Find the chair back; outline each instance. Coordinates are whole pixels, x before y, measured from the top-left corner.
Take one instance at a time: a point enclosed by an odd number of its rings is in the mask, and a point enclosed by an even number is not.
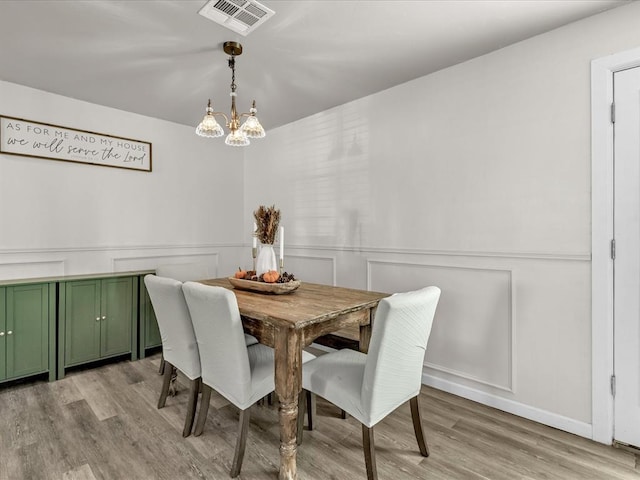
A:
[[[165,360],[180,370],[191,380],[201,377],[201,367],[197,344],[188,308],[182,290],[182,282],[170,278],[166,278],[153,275],[146,275],[144,279],[155,313],[162,341],[163,355]]]
[[[251,395],[251,374],[248,354],[240,315],[235,295],[229,289],[192,282],[186,282],[183,286],[184,295],[190,312],[198,345],[202,367],[202,381],[211,387],[237,406],[244,406]]]
[[[162,277],[171,278],[181,282],[201,280],[210,278],[207,266],[201,263],[185,263],[181,264],[173,264],[159,265],[156,269],[156,275]]]
[[[440,295],[440,289],[436,287],[428,287],[415,291],[395,294],[380,301],[374,319],[370,344],[365,367],[361,396],[364,411],[370,418],[371,424],[375,424],[400,405],[419,394],[425,354],[436,308]]]

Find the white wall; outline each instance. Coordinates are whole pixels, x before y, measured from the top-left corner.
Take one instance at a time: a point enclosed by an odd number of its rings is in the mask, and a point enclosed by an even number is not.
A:
[[[442,286],[443,293],[425,363],[425,382],[584,436],[591,437],[591,335],[590,60],[640,45],[640,5],[635,3],[584,20],[484,56],[268,132],[268,137],[246,150],[245,191],[245,217],[259,204],[276,204],[281,210],[287,233],[286,268],[304,279],[384,291],[400,291],[430,284]]]
[[[224,146],[223,142],[209,141],[195,136],[193,128],[68,98],[6,82],[0,82],[0,114],[41,122],[152,142],[152,173],[0,154],[0,279],[22,278],[55,275],[92,273],[154,268],[159,263],[196,261],[207,262],[213,275],[235,270],[238,246],[243,240],[242,202],[243,164],[242,153]]]

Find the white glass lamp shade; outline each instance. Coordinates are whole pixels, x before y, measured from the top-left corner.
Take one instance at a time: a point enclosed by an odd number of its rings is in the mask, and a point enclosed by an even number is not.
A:
[[[263,138],[266,134],[264,129],[255,115],[256,111],[256,108],[251,108],[250,111],[251,114],[240,128],[245,134],[248,138]]]
[[[225,140],[225,144],[231,146],[246,146],[250,144],[249,140],[245,134],[241,129],[237,129],[232,131],[227,136]]]
[[[214,116],[214,112],[211,104],[211,100],[209,100],[206,110],[206,114],[203,119],[201,123],[197,126],[196,130],[196,134],[203,137],[213,138],[222,136],[224,132],[221,126],[219,125]]]
[[[207,113],[200,124],[196,127],[196,134],[203,137],[212,138],[218,137],[222,136],[224,132],[222,128],[218,123],[215,118],[212,114]]]

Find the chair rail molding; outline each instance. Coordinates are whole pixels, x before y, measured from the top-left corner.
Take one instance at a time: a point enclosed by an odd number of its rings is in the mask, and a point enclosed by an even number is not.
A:
[[[213,244],[165,244],[129,245],[106,245],[66,247],[51,247],[45,248],[41,247],[27,248],[10,248],[0,249],[0,255],[29,254],[42,254],[76,252],[94,252],[119,251],[156,250],[189,249],[224,248],[232,248],[241,246],[244,244],[236,243],[217,243]]]
[[[481,257],[515,259],[550,260],[580,262],[587,262],[591,261],[591,252],[577,252],[573,253],[561,252],[535,252],[499,251],[495,252],[470,250],[446,250],[418,249],[391,247],[340,246],[322,245],[297,245],[289,244],[286,248],[294,250],[308,250],[323,251],[350,252],[364,254],[389,254],[412,255],[426,256]]]
[[[476,318],[473,323],[476,327],[483,325],[487,326],[487,331],[492,328],[495,335],[489,335],[490,338],[498,338],[501,331],[506,330],[503,341],[488,350],[499,356],[502,354],[502,358],[496,358],[493,365],[487,365],[487,371],[495,372],[495,370],[502,369],[502,380],[483,378],[475,373],[465,371],[461,369],[425,360],[425,368],[440,372],[448,376],[454,376],[466,382],[471,382],[480,387],[484,386],[511,394],[515,394],[516,377],[516,338],[514,274],[511,269],[488,267],[462,266],[455,266],[430,263],[420,263],[389,260],[367,259],[367,289],[372,290],[378,290],[373,283],[374,269],[376,265],[397,267],[399,274],[394,276],[393,282],[405,289],[414,289],[427,284],[410,284],[402,286],[402,283],[396,283],[402,278],[409,277],[406,269],[423,269],[428,270],[438,269],[446,271],[479,273],[484,272],[490,275],[497,274],[493,281],[494,286],[491,290],[487,285],[488,281],[482,282],[488,291],[500,297],[492,297],[496,301],[504,301],[502,308],[503,315],[501,325],[493,325],[494,318],[487,316],[484,323],[481,318]],[[454,303],[448,300],[453,291],[436,282],[443,292],[436,316],[447,314],[447,307]],[[439,329],[435,325],[430,342],[437,341]],[[490,311],[495,314],[495,305],[486,304],[485,312]],[[483,311],[476,306],[473,311]],[[446,323],[451,326],[451,321]],[[470,278],[466,280],[472,282]],[[465,302],[456,302],[460,304]]]
[[[591,121],[592,231],[592,387],[592,440],[611,445],[613,438],[613,424],[614,420],[613,399],[610,389],[610,378],[614,371],[613,360],[614,337],[613,332],[614,323],[613,310],[613,261],[610,257],[610,242],[613,237],[613,194],[613,160],[614,156],[613,127],[611,120],[611,106],[613,102],[613,73],[640,66],[640,47],[593,60],[591,64]]]

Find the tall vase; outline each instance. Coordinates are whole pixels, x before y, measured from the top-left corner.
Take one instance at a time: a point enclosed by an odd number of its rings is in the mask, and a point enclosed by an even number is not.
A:
[[[256,264],[256,273],[258,276],[271,270],[278,270],[275,252],[272,244],[261,244],[261,247],[257,257]]]

